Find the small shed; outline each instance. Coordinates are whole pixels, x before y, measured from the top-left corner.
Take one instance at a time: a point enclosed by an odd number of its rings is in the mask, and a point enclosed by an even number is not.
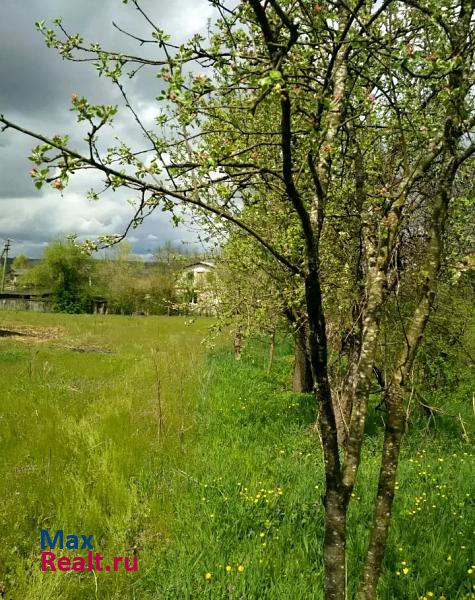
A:
[[[30,310],[36,312],[52,312],[52,292],[49,290],[17,290],[15,291],[5,291],[0,293],[0,310]]]

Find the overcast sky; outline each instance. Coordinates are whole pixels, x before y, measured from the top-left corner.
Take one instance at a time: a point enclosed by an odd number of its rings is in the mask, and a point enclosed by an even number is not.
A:
[[[86,64],[63,61],[54,49],[48,49],[34,25],[35,21],[63,16],[63,24],[70,32],[83,34],[86,40],[101,42],[105,49],[139,51],[134,42],[113,29],[112,20],[129,31],[146,35],[150,29],[132,6],[123,4],[121,0],[82,0],[78,2],[59,0],[2,0],[2,18],[0,22],[0,111],[6,118],[47,135],[70,133],[72,139],[82,137],[75,121],[75,115],[69,111],[71,94],[77,94],[99,103],[119,103],[118,95],[108,80],[99,80],[93,67]],[[62,195],[48,186],[37,192],[27,172],[34,166],[27,158],[35,143],[32,139],[12,131],[0,134],[0,239],[13,238],[12,256],[23,253],[33,257],[40,256],[49,240],[70,233],[76,233],[83,238],[92,238],[105,233],[121,233],[133,212],[125,193],[108,192],[97,203],[86,200],[86,192],[94,182],[90,175],[81,173]],[[181,41],[205,29],[212,12],[207,0],[143,0],[142,4],[158,25]],[[197,239],[196,233],[185,227],[174,228],[165,214],[157,211],[129,236],[134,252],[145,255],[165,241],[186,241],[190,243]],[[160,91],[159,82],[150,70],[128,83],[129,93],[141,115],[151,123],[156,113],[154,99]],[[141,135],[130,120],[125,118],[118,121],[115,133],[132,142],[141,143]]]

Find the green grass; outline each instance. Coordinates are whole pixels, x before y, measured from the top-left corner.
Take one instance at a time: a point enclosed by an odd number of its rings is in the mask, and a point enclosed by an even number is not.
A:
[[[225,347],[206,354],[201,342],[209,322],[205,318],[189,325],[179,318],[38,315],[3,313],[0,318],[20,326],[63,328],[61,337],[33,344],[4,338],[0,342],[0,373],[2,378],[1,439],[1,518],[0,575],[7,598],[37,600],[82,598],[303,600],[322,599],[323,479],[320,444],[312,428],[314,408],[311,396],[292,394],[288,388],[292,357],[287,343],[280,344],[271,374],[265,372],[265,347],[256,342],[237,363]],[[471,598],[474,523],[472,474],[473,453],[450,418],[438,418],[427,427],[420,422],[407,433],[399,475],[394,519],[380,587],[380,600],[431,598]],[[94,534],[98,550],[107,555],[140,553],[139,573],[56,574],[39,572],[39,532],[42,527]],[[381,438],[379,416],[368,429],[363,464],[350,511],[348,581],[350,598],[361,569],[371,516]],[[469,377],[446,403],[469,423],[472,381]],[[155,362],[159,365],[165,427],[160,437]],[[105,354],[72,351],[77,347],[111,350]]]
[[[323,478],[319,439],[312,430],[313,406],[311,397],[288,392],[290,356],[283,348],[271,375],[264,373],[265,351],[257,347],[238,364],[226,351],[216,352],[208,361],[209,391],[199,407],[202,421],[193,459],[187,474],[189,491],[178,500],[175,543],[158,557],[155,572],[149,579],[150,592],[158,587],[160,598],[322,599]],[[380,588],[380,598],[385,600],[418,598],[429,592],[452,599],[470,597],[470,577],[467,571],[473,563],[472,545],[474,522],[470,495],[473,453],[463,442],[441,431],[409,432],[398,480],[399,493],[395,507],[395,518]],[[375,490],[381,435],[377,429],[366,441],[363,466],[351,507],[349,522],[349,597],[353,595],[360,572],[372,516],[370,507]],[[243,574],[236,569],[243,564]]]
[[[62,529],[66,532],[93,534],[97,549],[107,556],[131,555],[135,549],[140,551],[140,572],[146,571],[147,563],[168,537],[173,498],[169,492],[171,474],[186,453],[194,424],[191,403],[200,392],[201,380],[199,361],[203,351],[201,342],[209,324],[204,319],[187,326],[182,318],[141,318],[1,313],[2,325],[11,324],[13,329],[29,326],[39,329],[54,328],[51,339],[1,339],[0,344],[0,375],[2,383],[2,402],[0,418],[0,479],[2,483],[0,494],[1,561],[0,580],[8,598],[20,599],[93,598],[133,598],[132,586],[139,580],[141,573],[84,575],[39,573],[40,529]],[[163,428],[160,440],[156,366],[159,370]]]

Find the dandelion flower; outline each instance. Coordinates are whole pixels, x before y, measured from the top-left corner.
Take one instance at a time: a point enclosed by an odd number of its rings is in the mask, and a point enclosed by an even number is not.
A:
[[[205,579],[208,581],[212,579],[212,574],[211,572],[207,572],[205,575]]]
[[[239,573],[245,572],[244,571],[245,568],[244,565],[240,564],[241,565],[238,565],[237,569]]]
[[[228,572],[231,572],[232,570],[232,569],[231,565],[226,565],[225,569],[227,573]]]
[[[405,567],[402,570],[403,574],[406,575],[409,573],[409,568]]]

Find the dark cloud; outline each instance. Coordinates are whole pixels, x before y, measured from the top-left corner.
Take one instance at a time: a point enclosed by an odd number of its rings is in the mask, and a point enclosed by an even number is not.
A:
[[[104,18],[104,8],[108,3],[97,3],[93,10],[93,2],[65,3],[57,1],[47,1],[37,2],[30,0],[19,2],[15,0],[4,0],[2,8],[3,18],[0,24],[1,56],[0,73],[2,84],[0,90],[0,105],[5,113],[12,111],[16,114],[23,114],[49,120],[54,115],[57,120],[58,113],[63,113],[72,90],[83,87],[91,90],[97,88],[98,83],[88,82],[90,74],[86,64],[78,64],[73,68],[59,57],[55,51],[46,47],[42,37],[35,29],[35,21],[45,18],[50,20],[63,12],[67,15],[67,19],[80,29],[91,30],[92,15],[96,14],[99,19]]]
[[[135,42],[114,29],[112,21],[136,35],[150,37],[150,27],[132,5],[125,5],[119,0],[82,0],[78,3],[59,0],[3,0],[0,27],[0,112],[12,120],[36,131],[50,135],[69,132],[75,145],[79,145],[83,135],[70,110],[70,97],[72,93],[83,95],[96,102],[119,102],[119,93],[108,80],[98,78],[91,64],[64,62],[53,49],[48,49],[34,25],[35,21],[62,16],[65,28],[72,33],[79,32],[89,41],[99,41],[106,49],[152,53],[154,46],[145,46],[139,50]],[[94,180],[89,175],[81,176],[63,196],[50,189],[36,191],[27,173],[32,166],[27,158],[36,141],[8,130],[0,136],[0,237],[11,237],[18,241],[13,253],[26,252],[36,257],[49,239],[75,231],[85,238],[109,232],[121,233],[132,213],[125,194],[113,194],[92,205],[84,197]],[[175,2],[157,2],[153,0],[143,0],[142,4],[158,25],[168,31],[180,41],[205,28],[211,13],[207,0],[179,0]],[[196,234],[183,227],[173,228],[165,214],[156,212],[132,236],[134,252],[145,253],[164,241],[195,240]],[[159,83],[153,73],[144,73],[128,83],[130,97],[141,113],[150,118],[154,111],[153,100],[159,92]],[[134,145],[143,144],[143,139],[135,124],[125,114],[119,118],[116,129],[107,134],[110,140],[118,134]]]
[[[14,198],[20,196],[39,195],[34,193],[34,187],[30,179],[27,174],[31,168],[31,164],[27,157],[30,153],[31,145],[31,141],[27,140],[25,136],[19,137],[12,132],[8,132],[0,136],[0,170],[1,174],[0,187],[0,213],[4,212],[1,202],[3,198]]]

